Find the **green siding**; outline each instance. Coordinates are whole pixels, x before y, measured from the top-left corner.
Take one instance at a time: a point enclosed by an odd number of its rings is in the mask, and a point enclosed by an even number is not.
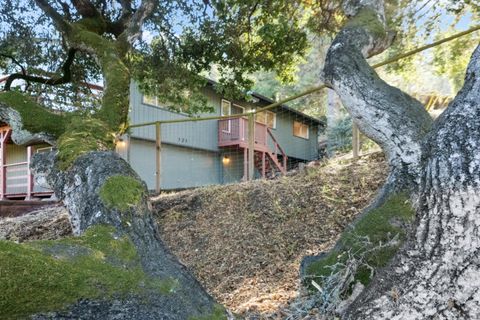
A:
[[[162,144],[161,163],[161,189],[175,189],[195,187],[222,183],[222,173],[219,154],[202,150],[198,150],[166,144]],[[130,162],[133,168],[147,184],[148,188],[152,190],[156,188],[156,178],[155,174],[156,168],[155,145],[153,142],[134,139],[130,139]]]
[[[244,174],[244,162],[243,164],[244,156],[243,151],[240,150],[236,151],[227,151],[222,154],[222,158],[227,155],[230,161],[226,164],[222,161],[223,173],[223,183],[225,184],[239,182],[243,178]]]
[[[271,131],[283,149],[284,149],[288,156],[308,161],[317,159],[318,155],[318,126],[307,119],[302,119],[297,115],[287,111],[278,110],[277,113],[277,127]],[[300,138],[293,135],[293,121],[298,121],[303,123],[309,125],[309,139]]]
[[[214,120],[169,124],[163,124],[161,133],[162,139],[162,189],[175,189],[201,186],[213,184],[230,183],[240,181],[243,176],[243,152],[239,150],[223,150],[218,148],[218,121]],[[317,124],[292,112],[282,108],[278,108],[273,111],[277,114],[276,128],[271,131],[289,157],[308,161],[318,158],[318,139]],[[124,146],[117,147],[117,152],[130,162],[132,166],[146,182],[150,190],[155,188],[155,126],[131,129],[130,137],[126,137]],[[136,85],[132,82],[130,100],[130,123],[135,124],[157,121],[187,118],[187,115],[174,112],[161,108],[144,104],[142,100],[143,96]],[[205,93],[211,105],[215,107],[215,113],[200,115],[205,116],[220,115],[221,97],[210,88],[206,88]],[[293,120],[302,121],[310,127],[309,139],[304,139],[293,136]],[[257,103],[237,101],[231,102],[247,108],[259,108],[269,104],[261,100]],[[223,164],[222,159],[225,154],[229,155],[230,161],[229,165]]]
[[[218,151],[218,124],[217,120],[209,120],[211,121],[188,122],[182,123],[166,124],[162,125],[162,142],[185,147],[189,147],[214,151]],[[162,120],[171,120],[187,118],[187,115],[174,112],[162,108],[149,105],[143,103],[142,95],[133,83],[132,85],[130,120],[131,124],[136,124]],[[146,126],[148,127],[133,128],[131,134],[132,138],[137,138],[151,140],[155,140],[155,126]],[[199,115],[204,116],[220,115],[220,104],[221,98],[213,93],[212,90],[206,89],[205,92],[210,104],[215,107],[215,112]]]

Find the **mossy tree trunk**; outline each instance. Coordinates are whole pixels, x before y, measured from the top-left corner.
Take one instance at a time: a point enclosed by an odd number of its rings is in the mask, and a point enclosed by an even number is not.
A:
[[[360,294],[343,315],[349,319],[475,319],[480,318],[480,295],[478,285],[480,277],[480,156],[480,46],[473,55],[468,69],[464,87],[442,116],[433,122],[421,104],[403,92],[386,84],[367,63],[366,58],[387,49],[393,37],[386,31],[382,0],[346,1],[345,10],[351,16],[351,20],[337,36],[328,53],[324,71],[325,81],[339,96],[362,132],[381,146],[387,157],[390,167],[390,176],[377,200],[376,207],[393,192],[408,191],[416,211],[416,219],[408,238],[388,267],[377,273],[368,287]]]
[[[80,117],[66,114],[60,115],[51,113],[25,96],[15,92],[0,93],[0,120],[9,124],[13,131],[12,140],[18,144],[28,144],[43,141],[55,144],[57,152],[36,155],[33,160],[32,168],[36,175],[44,177],[70,212],[74,235],[82,235],[90,227],[106,224],[115,228],[114,237],[121,238],[126,235],[131,239],[137,251],[143,271],[150,277],[161,279],[172,279],[176,284],[173,292],[150,292],[147,297],[136,297],[134,293],[126,298],[98,301],[79,301],[65,310],[56,312],[54,317],[82,318],[86,314],[96,313],[99,309],[98,318],[112,318],[119,316],[125,318],[164,319],[188,319],[213,314],[224,319],[224,310],[217,307],[214,301],[183,265],[172,255],[161,241],[151,213],[146,186],[128,164],[113,152],[116,137],[124,133],[127,127],[129,104],[129,90],[131,78],[127,59],[132,50],[132,43],[139,35],[139,31],[144,19],[151,13],[157,3],[153,0],[144,0],[140,6],[122,26],[117,26],[116,37],[106,36],[107,30],[112,27],[88,0],[72,1],[82,19],[72,22],[66,20],[54,10],[47,0],[35,0],[37,4],[52,21],[71,49],[85,52],[94,57],[102,71],[104,82],[103,100],[100,109],[90,116]]]

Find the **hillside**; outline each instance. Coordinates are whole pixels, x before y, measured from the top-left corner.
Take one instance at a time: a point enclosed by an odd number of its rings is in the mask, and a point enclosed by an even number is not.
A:
[[[174,254],[189,268],[193,271],[200,281],[215,298],[233,311],[250,319],[285,319],[289,311],[285,308],[298,292],[298,272],[302,257],[317,254],[332,247],[344,227],[368,204],[385,178],[387,169],[382,153],[374,153],[362,157],[355,163],[350,159],[342,157],[308,167],[301,171],[275,180],[261,180],[245,183],[208,187],[174,193],[167,193],[152,199],[161,235]],[[44,239],[56,239],[71,235],[68,214],[63,207],[56,205],[44,208],[23,216],[0,219],[0,239],[19,241],[19,242]]]
[[[354,164],[349,158],[338,158],[316,166],[308,167],[302,172],[275,180],[209,187],[162,195],[152,200],[163,239],[179,259],[191,269],[211,294],[233,311],[252,319],[261,318],[275,317],[273,313],[293,299],[298,291],[298,269],[303,256],[317,254],[330,248],[346,225],[369,203],[384,180],[387,171],[383,156],[378,152],[363,157]]]

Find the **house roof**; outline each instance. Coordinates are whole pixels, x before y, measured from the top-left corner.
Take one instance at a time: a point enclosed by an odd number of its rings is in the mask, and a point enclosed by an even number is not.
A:
[[[282,104],[275,108],[280,108],[286,110],[295,114],[301,117],[313,122],[317,124],[325,127],[327,125],[322,121],[314,117],[308,115],[284,104]],[[256,92],[250,92],[249,94],[254,97],[260,100],[269,104],[275,103],[276,101],[261,94]],[[213,86],[217,84],[217,82],[213,80],[209,79],[207,79],[208,84]]]
[[[323,121],[299,111],[284,104],[282,104],[276,108],[281,108],[288,111],[293,113],[301,117],[309,120],[317,124],[325,127],[327,125]],[[249,93],[254,97],[260,100],[269,104],[275,103],[274,100],[256,92]],[[102,91],[103,87],[99,85],[86,82],[82,82],[81,84],[85,85],[91,89],[96,90]],[[217,82],[211,79],[207,79],[207,83],[213,86],[217,84]],[[0,83],[4,82],[8,79],[8,75],[0,78]]]
[[[318,124],[318,125],[327,126],[324,122],[319,119],[315,118],[295,109],[284,104],[282,104],[278,107],[287,110],[297,115],[307,119]],[[255,92],[254,91],[251,95],[270,104],[276,102],[274,100]]]

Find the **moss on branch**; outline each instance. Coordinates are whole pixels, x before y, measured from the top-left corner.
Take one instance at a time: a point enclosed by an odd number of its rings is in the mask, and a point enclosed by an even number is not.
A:
[[[94,118],[88,117],[87,118],[75,117],[71,122],[68,130],[57,141],[58,151],[59,168],[65,170],[69,168],[78,157],[92,151],[106,151],[114,149],[114,133],[110,131],[107,125],[100,120]]]
[[[15,110],[20,114],[23,126],[24,129],[32,133],[47,133],[57,138],[65,132],[67,124],[70,120],[68,116],[64,114],[59,114],[49,111],[34,101],[26,95],[15,91],[8,91],[0,94],[0,102]]]
[[[348,230],[343,233],[339,242],[339,246],[333,250],[323,259],[313,263],[308,266],[307,271],[308,276],[318,282],[321,286],[324,280],[332,274],[338,271],[336,268],[340,268],[345,264],[349,254],[363,255],[364,264],[356,271],[354,278],[354,283],[358,281],[365,285],[369,283],[372,275],[370,270],[367,265],[375,269],[385,267],[406,238],[406,232],[401,225],[407,225],[413,222],[414,216],[414,211],[406,195],[402,194],[398,194],[393,196],[380,207],[366,214],[353,228]],[[394,237],[399,237],[395,245],[382,247],[381,245],[386,243]],[[365,243],[360,242],[359,239],[368,239],[369,247],[365,247]]]
[[[121,134],[126,130],[127,124],[129,105],[130,72],[124,63],[121,58],[122,55],[115,42],[105,38],[81,24],[73,24],[72,29],[69,35],[69,40],[74,43],[79,47],[85,47],[95,55],[100,66],[104,77],[105,85],[103,96],[102,106],[95,116],[105,122],[111,130]]]
[[[107,179],[101,188],[99,195],[102,201],[107,208],[116,209],[122,212],[126,211],[132,207],[139,205],[146,194],[146,191],[142,184],[136,179],[127,176],[117,175],[118,176],[113,176]]]
[[[124,133],[127,127],[129,104],[130,72],[123,62],[119,51],[115,42],[101,36],[105,27],[104,23],[91,19],[83,19],[71,25],[67,37],[71,45],[81,50],[86,50],[94,54],[102,69],[105,81],[102,106],[94,115],[85,117],[75,116],[68,113],[58,114],[51,112],[40,106],[27,96],[17,92],[11,91],[0,94],[0,101],[18,111],[25,129],[32,133],[45,133],[50,134],[58,140],[57,145],[59,152],[59,167],[63,170],[68,169],[78,157],[88,152],[110,150],[114,149],[114,140],[115,134]]]
[[[386,30],[384,24],[380,20],[378,16],[374,10],[370,8],[363,8],[351,19],[346,24],[345,28],[362,28],[364,29],[376,38],[381,38],[386,36]]]
[[[113,227],[100,225],[90,228],[82,237],[74,237],[53,241],[39,241],[23,244],[19,244],[8,241],[0,241],[0,281],[2,289],[0,293],[0,309],[4,318],[9,319],[24,318],[35,313],[61,310],[81,299],[91,299],[115,297],[121,298],[128,294],[141,295],[153,292],[168,294],[175,292],[178,286],[178,281],[174,279],[164,279],[152,278],[145,274],[141,266],[137,252],[131,240],[127,236],[117,237]]]

